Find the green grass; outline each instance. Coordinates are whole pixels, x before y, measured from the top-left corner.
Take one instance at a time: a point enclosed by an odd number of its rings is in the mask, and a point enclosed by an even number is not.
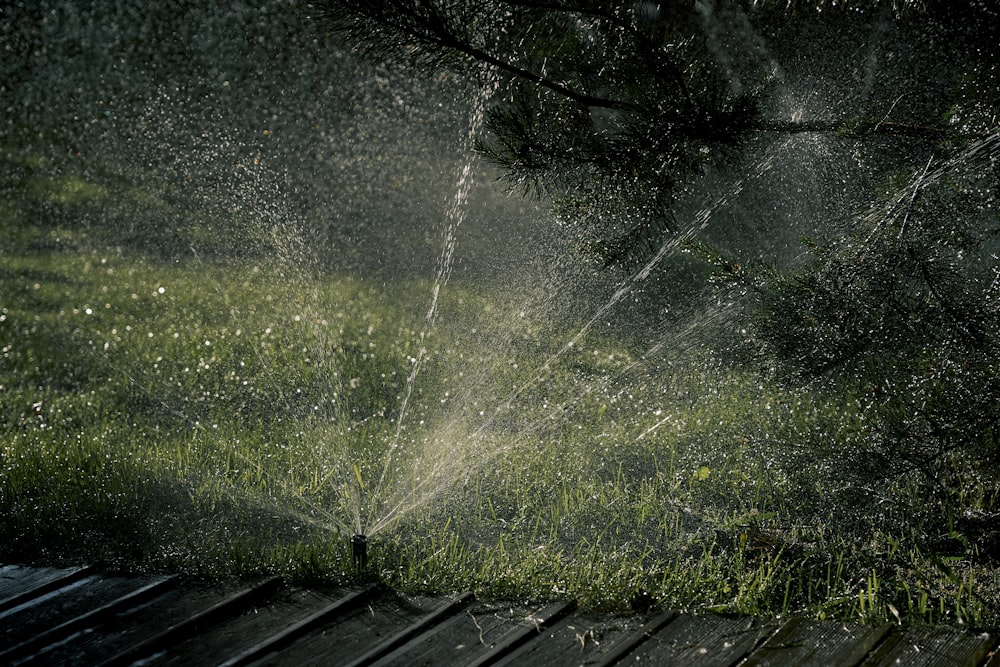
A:
[[[9,235],[0,278],[0,559],[33,562],[97,560],[129,569],[179,570],[213,577],[276,573],[304,582],[379,579],[407,591],[475,590],[481,595],[533,600],[571,596],[588,608],[621,610],[644,598],[666,607],[758,614],[803,614],[820,618],[997,625],[999,585],[995,569],[968,539],[941,526],[950,547],[932,548],[907,519],[928,508],[919,488],[902,479],[878,490],[852,488],[840,457],[863,446],[867,426],[851,397],[793,391],[685,341],[643,346],[616,332],[595,333],[553,359],[581,324],[513,307],[482,286],[452,282],[444,292],[439,325],[422,335],[431,281],[376,286],[358,277],[296,271],[250,257],[174,261],[94,242],[88,233],[24,216],[41,205],[89,206],[103,190],[68,177],[25,194],[36,206],[1,208]],[[988,477],[968,478],[959,512],[975,513],[997,502]],[[355,573],[347,543],[359,517],[371,536],[371,563],[365,573]],[[853,493],[894,498],[883,512],[852,504]],[[404,415],[407,379],[422,348],[427,349]]]

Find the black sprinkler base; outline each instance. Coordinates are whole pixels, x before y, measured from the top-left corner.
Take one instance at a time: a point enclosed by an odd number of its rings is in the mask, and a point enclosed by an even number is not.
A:
[[[351,538],[351,543],[354,565],[357,570],[362,570],[366,568],[368,560],[368,539],[366,535],[358,533]]]

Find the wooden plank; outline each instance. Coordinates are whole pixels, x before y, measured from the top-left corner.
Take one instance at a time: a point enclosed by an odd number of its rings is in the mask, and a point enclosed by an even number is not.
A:
[[[587,615],[570,616],[546,629],[539,638],[524,645],[497,663],[498,666],[517,667],[524,665],[601,665],[612,650],[629,639],[642,627],[643,618],[637,616]],[[645,619],[647,629],[651,619]]]
[[[28,601],[3,613],[0,622],[0,649],[9,649],[23,642],[28,638],[44,633],[82,614],[87,613],[132,590],[135,586],[130,580],[116,577],[104,578],[97,575],[91,575]]]
[[[696,667],[729,667],[750,654],[752,650],[777,631],[781,624],[776,620],[749,618],[735,618],[712,615],[702,616],[682,615],[661,630],[627,656],[626,664],[675,664]]]
[[[187,638],[215,624],[260,600],[272,595],[281,585],[281,578],[273,577],[244,590],[186,619],[106,660],[102,663],[102,667],[111,667],[119,665],[126,665],[161,651],[173,643]]]
[[[33,636],[10,648],[0,652],[0,664],[4,664],[16,658],[22,658],[35,653],[43,653],[45,648],[62,641],[82,630],[98,625],[120,611],[136,606],[161,595],[174,586],[176,582],[176,577],[168,577],[138,587],[95,609],[85,612],[58,625]]]
[[[680,664],[695,667],[761,667],[786,664],[879,667],[902,664],[918,667],[1000,667],[1000,635],[972,634],[956,628],[925,627],[905,629],[792,619],[785,623],[764,619],[679,615],[669,612],[647,618],[639,616],[605,617],[570,613],[572,603],[559,603],[537,611],[501,603],[475,603],[470,595],[445,603],[429,598],[409,598],[391,593],[375,597],[305,589],[280,589],[277,578],[243,592],[184,581],[168,592],[164,581],[98,576],[93,568],[41,569],[0,566],[0,585],[11,605],[0,612],[0,663],[91,664],[120,664],[137,660],[165,665],[228,664],[328,665],[400,667],[414,665],[543,665]]]
[[[356,591],[313,613],[283,630],[268,637],[262,641],[221,663],[219,667],[237,667],[248,664],[280,649],[293,641],[372,599],[381,588],[373,585],[359,591]]]
[[[931,627],[912,628],[901,634],[894,634],[863,663],[864,667],[886,667],[903,664],[913,667],[974,667],[984,660],[995,643],[995,639],[986,634],[973,635],[956,631],[949,628]]]
[[[741,667],[779,667],[790,664],[821,667],[852,667],[862,661],[879,641],[886,637],[892,627],[887,624],[876,627],[857,624],[812,621],[798,617],[788,622],[765,643],[751,654]]]
[[[987,653],[985,661],[982,665],[982,667],[1000,667],[1000,633],[997,633],[991,636],[991,645]]]
[[[11,570],[5,570],[5,576],[9,582],[28,583],[28,586],[11,586],[16,589],[6,593],[4,599],[0,600],[0,612],[6,612],[40,598],[49,593],[78,582],[84,578],[93,575],[96,571],[94,565],[76,568],[64,569],[53,569],[43,568],[41,572],[35,571],[24,572],[22,568],[15,568]]]
[[[282,590],[263,604],[245,608],[241,613],[228,617],[205,633],[171,645],[169,651],[158,659],[157,664],[163,666],[201,664],[219,665],[238,657],[246,664],[259,661],[269,661],[281,655],[280,651],[298,639],[350,615],[370,601],[378,588],[371,588],[349,591],[339,589],[326,591],[291,588]],[[271,640],[277,638],[276,646]]]
[[[311,665],[343,665],[357,659],[438,609],[440,605],[439,600],[428,598],[412,598],[390,594],[373,599],[368,605],[359,607],[329,623],[317,628],[283,648],[280,653],[266,656],[257,664],[280,664],[304,667]]]
[[[89,631],[73,636],[67,641],[46,649],[45,656],[48,664],[94,665],[139,643],[215,604],[220,600],[239,590],[231,585],[224,586],[187,581],[181,579],[177,586],[160,597],[118,612],[107,622]]]
[[[0,569],[0,600],[4,600],[47,581],[79,568],[30,567],[15,565],[2,565]]]
[[[678,612],[671,610],[666,610],[648,621],[637,631],[611,648],[608,652],[598,663],[601,667],[610,667],[618,663],[670,623],[678,617]]]
[[[491,650],[468,663],[469,667],[483,667],[494,664],[522,645],[538,637],[543,630],[576,609],[576,601],[562,601],[550,605],[527,618],[529,625],[509,635],[494,646]]]
[[[474,594],[468,592],[445,604],[432,613],[425,616],[394,636],[390,637],[361,656],[349,663],[344,667],[361,667],[368,665],[400,648],[412,639],[426,632],[437,625],[444,619],[452,616],[474,600]]]
[[[24,590],[32,588],[45,581],[64,574],[73,568],[31,567],[8,564],[0,567],[0,600],[4,600]]]
[[[531,616],[532,610],[522,607],[513,607],[500,603],[477,603],[472,607],[440,624],[431,631],[418,636],[390,655],[374,663],[379,667],[410,667],[417,664],[423,667],[467,665],[484,655],[510,635],[522,629],[526,618]]]

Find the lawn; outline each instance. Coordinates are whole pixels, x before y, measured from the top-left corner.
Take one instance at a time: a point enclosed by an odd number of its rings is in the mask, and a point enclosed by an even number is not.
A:
[[[259,247],[260,239],[230,243],[239,221],[191,220],[164,244],[155,196],[135,188],[126,191],[136,207],[116,206],[113,224],[102,219],[111,195],[105,180],[68,168],[52,177],[22,154],[8,153],[0,226],[4,236],[0,317],[0,559],[13,562],[97,561],[125,569],[186,572],[210,578],[278,573],[300,582],[380,580],[410,592],[474,590],[482,596],[537,600],[571,596],[587,608],[621,610],[645,605],[754,614],[798,614],[826,618],[997,626],[1000,591],[996,570],[971,539],[942,525],[938,536],[914,521],[932,503],[905,477],[872,489],[852,477],[849,458],[868,438],[864,412],[849,393],[792,389],[725,350],[734,319],[713,305],[663,327],[657,339],[608,325],[585,328],[600,302],[573,318],[480,281],[453,280],[441,289],[440,315],[430,328],[426,319],[434,277],[393,283],[329,271]],[[968,477],[958,511],[973,514],[995,506],[995,490],[986,479]],[[368,568],[356,571],[348,542],[358,530],[371,538]],[[162,252],[187,246],[214,247],[214,252]]]

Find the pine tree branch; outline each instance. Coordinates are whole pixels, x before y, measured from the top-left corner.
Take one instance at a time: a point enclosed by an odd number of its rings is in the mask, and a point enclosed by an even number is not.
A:
[[[641,107],[629,102],[585,93],[507,60],[478,45],[464,33],[467,26],[460,25],[464,17],[448,15],[432,3],[422,3],[404,0],[371,0],[361,3],[350,0],[329,0],[318,3],[327,19],[339,30],[353,35],[360,40],[400,50],[403,45],[413,42],[431,54],[436,50],[458,53],[480,63],[488,65],[516,78],[533,83],[585,107],[637,112]]]
[[[654,42],[646,33],[636,27],[634,22],[624,20],[612,12],[596,7],[579,4],[567,4],[563,2],[539,2],[535,0],[500,0],[505,4],[527,9],[579,14],[604,21],[624,31],[633,37],[645,50],[646,56],[653,59],[662,73],[667,74],[674,85],[678,87],[682,97],[690,108],[695,108],[696,104],[682,73],[682,68],[674,61],[664,57],[664,49]]]
[[[468,43],[456,39],[451,41],[448,36],[443,35],[439,43],[443,46],[464,54],[478,61],[492,66],[515,77],[536,84],[583,106],[591,108],[601,108],[625,111],[639,111],[640,107],[634,104],[620,100],[595,96],[579,92],[535,72],[520,67],[493,55]]]

